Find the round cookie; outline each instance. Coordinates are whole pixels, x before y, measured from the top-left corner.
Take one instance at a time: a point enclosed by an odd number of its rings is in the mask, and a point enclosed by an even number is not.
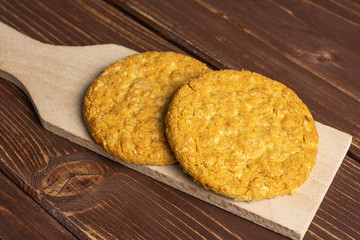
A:
[[[299,187],[308,177],[315,163],[317,151],[318,137],[313,118],[308,109],[295,93],[284,85],[259,74],[246,71],[223,70],[207,73],[189,82],[178,90],[171,102],[166,118],[166,133],[171,147],[183,170],[193,177],[194,181],[213,191],[233,199],[252,202],[257,200],[295,193]]]
[[[84,99],[83,112],[86,125],[93,139],[109,153],[125,161],[137,164],[165,165],[177,162],[166,140],[164,119],[170,100],[177,89],[191,79],[211,70],[203,63],[190,57],[175,52],[146,52],[130,56],[107,67],[104,71],[90,86]]]

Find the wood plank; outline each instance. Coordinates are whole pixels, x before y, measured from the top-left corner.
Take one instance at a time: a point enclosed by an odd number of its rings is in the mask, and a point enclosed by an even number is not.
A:
[[[140,52],[145,51],[169,50],[176,51],[181,51],[163,39],[155,36],[153,33],[129,18],[108,4],[92,0],[88,3],[81,0],[68,1],[54,0],[56,1],[45,0],[34,2],[30,0],[18,1],[14,1],[0,0],[0,20],[21,32],[25,32],[29,36],[40,41],[57,45],[78,46],[112,43],[122,45]]]
[[[344,131],[354,136],[353,144],[350,151],[353,156],[360,161],[360,86],[359,81],[360,69],[357,65],[360,61],[360,46],[357,41],[360,37],[360,8],[358,3],[345,1],[306,1],[296,2],[279,0],[273,1],[233,1],[229,0],[219,1],[214,0],[206,1],[195,0],[177,1],[112,0],[113,3],[126,10],[140,21],[149,25],[169,38],[169,41],[175,42],[219,69],[225,68],[246,69],[258,72],[284,83],[295,91],[309,107],[316,120]]]
[[[337,238],[340,239],[360,239],[360,233],[358,229],[360,229],[360,202],[359,198],[360,180],[360,163],[350,157],[346,157],[324,199],[304,239],[310,238],[331,239]]]
[[[233,238],[256,239],[282,239],[283,237],[173,189],[96,155],[46,131],[41,126],[30,103],[18,89],[6,82],[2,82],[1,95],[1,122],[6,123],[0,131],[1,161],[1,167],[5,168],[25,190],[55,217],[69,228],[77,236],[81,238],[94,236],[107,237],[159,238],[178,238],[182,239],[201,238],[211,239],[222,238],[229,239]],[[103,41],[114,37],[121,43],[120,33],[106,27],[101,31]],[[66,41],[69,31],[73,31],[82,26],[73,27],[60,33],[54,33],[59,41]],[[29,28],[26,33],[36,35],[43,31],[40,35],[47,34],[40,26],[38,29]],[[328,229],[328,222],[319,222],[317,226],[324,229]],[[97,8],[103,7],[102,3],[89,1],[89,4],[95,4]],[[104,15],[109,15],[108,11],[118,11],[101,8]],[[132,20],[114,13],[125,22]],[[94,29],[102,29],[102,23],[92,22],[98,26]],[[349,204],[355,207],[357,203],[351,200]],[[157,44],[157,37],[150,34],[154,38],[153,42]],[[65,9],[55,10],[64,13]],[[350,182],[350,186],[354,187],[354,182]],[[164,44],[164,48],[172,46]],[[25,14],[31,14],[24,9]],[[359,196],[356,190],[354,196]],[[38,14],[42,12],[40,7]],[[57,18],[62,19],[61,14]],[[126,35],[132,35],[128,31]],[[312,234],[308,239],[316,235]]]
[[[0,54],[4,58],[0,64],[0,69],[13,74],[21,83],[35,107],[44,128],[75,143],[88,148],[137,171],[147,175],[187,193],[204,200],[231,212],[291,238],[299,239],[304,235],[320,204],[351,143],[351,137],[339,131],[316,123],[319,134],[319,146],[317,162],[310,177],[296,196],[280,198],[250,204],[228,200],[219,196],[193,183],[189,177],[185,175],[178,165],[164,166],[143,166],[127,164],[109,155],[92,141],[84,124],[81,112],[82,97],[91,81],[108,65],[119,59],[134,53],[134,51],[115,45],[101,45],[85,47],[66,47],[47,45],[30,39],[1,23],[0,28]],[[69,177],[66,181],[79,178]],[[304,198],[310,200],[304,203]],[[297,215],[296,219],[291,216]]]
[[[1,187],[0,192],[0,239],[28,239],[30,235],[33,239],[75,239],[75,237],[55,220],[47,213],[35,202],[6,177],[0,171],[0,183]]]

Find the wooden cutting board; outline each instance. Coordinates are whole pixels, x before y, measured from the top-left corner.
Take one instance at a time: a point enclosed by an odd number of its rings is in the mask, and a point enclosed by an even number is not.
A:
[[[100,147],[94,143],[88,133],[82,118],[82,101],[89,84],[110,64],[136,52],[130,49],[113,44],[77,47],[57,46],[41,43],[23,35],[10,27],[0,22],[0,76],[12,82],[21,88],[30,97],[44,128],[71,141],[94,151],[126,166],[205,201],[215,205],[235,214],[293,239],[302,239],[346,154],[352,140],[350,135],[319,123],[315,123],[319,134],[319,149],[316,164],[308,180],[303,184],[295,195],[282,197],[250,203],[235,201],[206,190],[193,182],[191,178],[184,174],[178,164],[167,166],[149,166],[129,164],[108,154]]]

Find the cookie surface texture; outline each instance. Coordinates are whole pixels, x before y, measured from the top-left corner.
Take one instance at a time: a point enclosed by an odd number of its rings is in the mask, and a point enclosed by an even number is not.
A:
[[[284,85],[259,74],[246,71],[223,70],[207,73],[181,87],[172,100],[166,118],[166,133],[171,147],[183,170],[193,177],[194,181],[213,191],[233,199],[252,202],[258,200],[295,193],[299,187],[308,177],[315,163],[317,151],[318,137],[313,118],[308,109],[295,93]]]
[[[172,52],[146,52],[130,56],[107,67],[104,71],[90,86],[85,96],[83,110],[85,123],[93,139],[109,153],[127,162],[138,164],[159,165],[165,165],[177,162],[166,140],[164,119],[170,100],[177,89],[191,79],[209,70],[205,64],[193,58]]]

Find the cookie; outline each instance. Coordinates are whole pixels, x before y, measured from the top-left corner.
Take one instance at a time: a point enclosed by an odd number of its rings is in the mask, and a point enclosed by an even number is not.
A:
[[[308,177],[315,163],[317,151],[318,137],[313,118],[307,107],[292,90],[280,83],[256,73],[245,71],[224,70],[207,73],[189,82],[178,90],[171,102],[166,118],[166,132],[170,145],[183,170],[193,177],[194,181],[215,192],[236,200],[252,202],[258,200],[295,193]]]
[[[127,162],[138,164],[162,165],[173,164],[176,160],[167,142],[165,131],[164,119],[170,100],[177,89],[188,81],[210,70],[204,63],[190,57],[175,52],[146,52],[130,56],[107,67],[104,71],[89,87],[85,97],[83,107],[84,120],[93,139],[109,153]]]

